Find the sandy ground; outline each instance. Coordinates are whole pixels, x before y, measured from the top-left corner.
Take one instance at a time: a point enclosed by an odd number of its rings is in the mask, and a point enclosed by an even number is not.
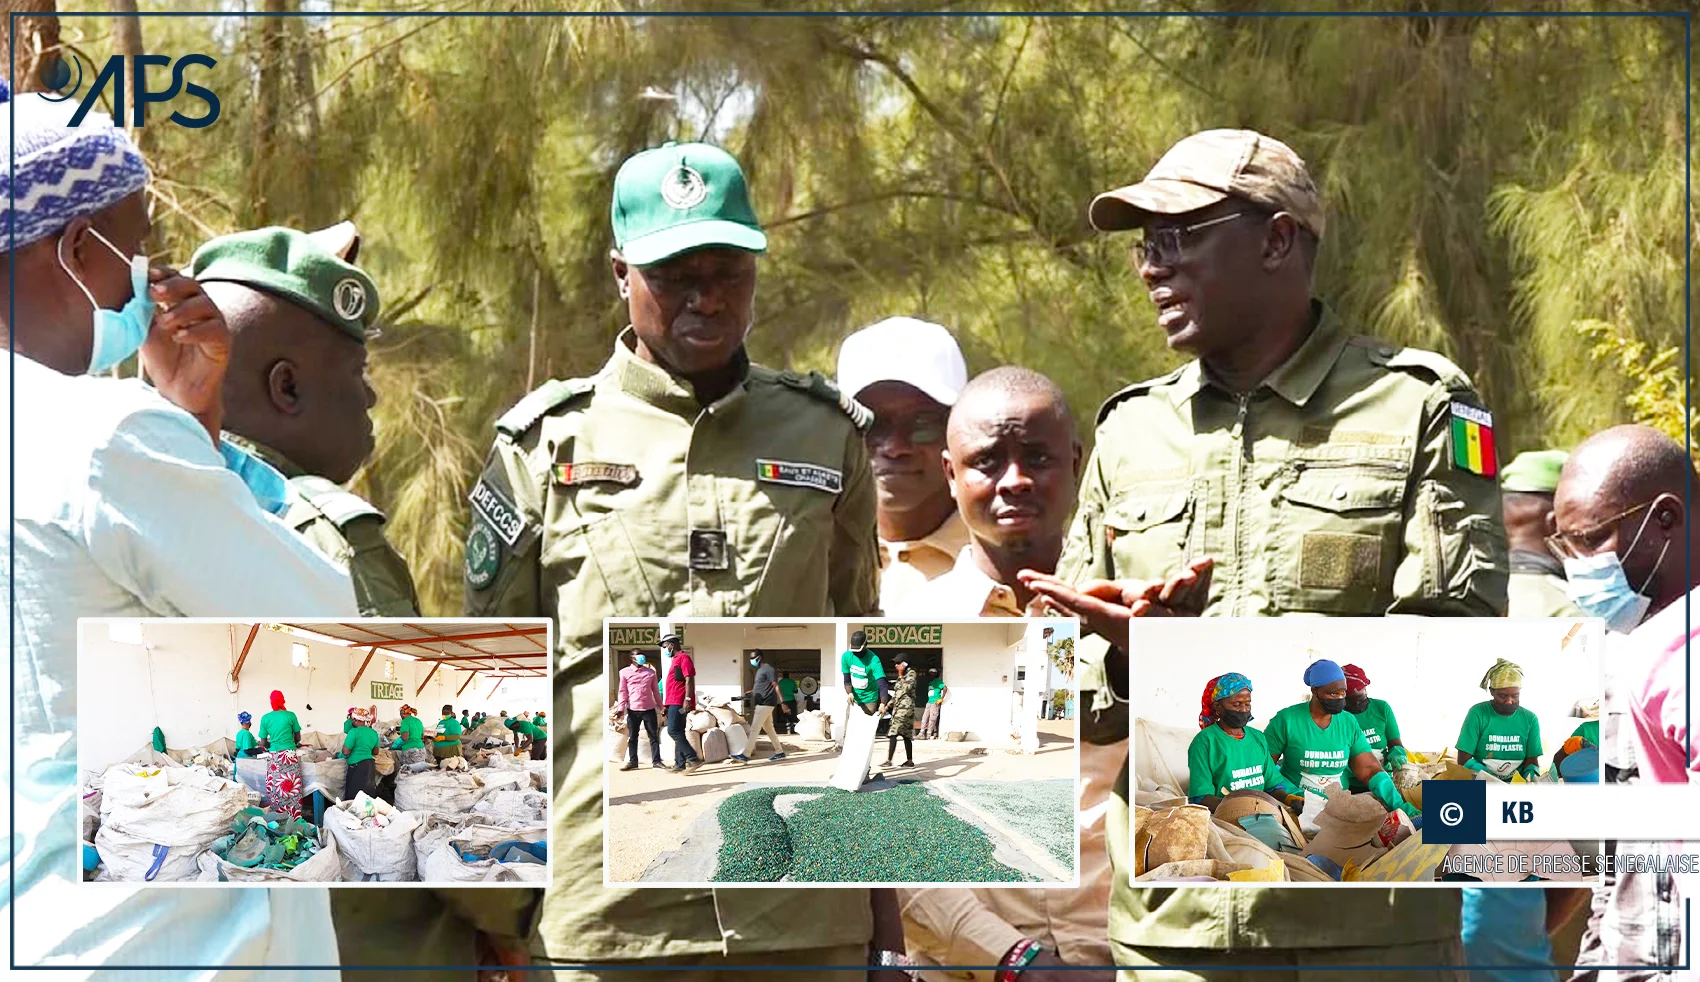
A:
[[[656,857],[682,842],[689,827],[699,816],[751,782],[823,784],[831,779],[838,757],[830,742],[808,743],[793,735],[784,735],[787,759],[771,762],[765,759],[770,753],[765,740],[747,766],[730,761],[705,765],[690,776],[649,767],[647,739],[640,742],[640,768],[622,773],[618,761],[604,764],[608,775],[605,833],[608,845],[609,877],[611,881],[635,881]],[[1077,769],[1074,720],[1039,720],[1040,749],[1033,756],[972,742],[914,741],[916,767],[889,769],[886,777],[920,780],[1013,780],[1073,777]],[[879,739],[872,762],[875,772],[883,770],[886,740]],[[896,763],[903,761],[902,741],[898,741]]]

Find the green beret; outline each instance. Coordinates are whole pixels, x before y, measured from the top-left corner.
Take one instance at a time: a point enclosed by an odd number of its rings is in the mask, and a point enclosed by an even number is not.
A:
[[[1517,455],[1502,471],[1502,491],[1550,494],[1555,492],[1563,466],[1568,456],[1566,452],[1559,450],[1527,451]]]
[[[279,226],[220,236],[202,245],[192,256],[189,274],[201,282],[238,282],[269,293],[307,309],[364,344],[379,310],[379,294],[371,278],[361,268],[345,261],[307,233]]]

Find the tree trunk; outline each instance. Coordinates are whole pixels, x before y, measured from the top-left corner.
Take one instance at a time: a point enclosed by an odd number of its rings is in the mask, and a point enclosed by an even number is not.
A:
[[[15,54],[17,65],[6,65],[6,78],[15,92],[46,91],[48,87],[40,78],[45,57],[60,47],[60,21],[58,17],[27,17],[19,19]],[[56,0],[0,0],[0,51],[11,51],[12,40],[9,36],[10,13],[56,13]]]
[[[254,116],[250,194],[253,225],[264,226],[273,224],[269,200],[278,126],[281,120],[281,90],[287,67],[285,19],[275,16],[258,17],[260,40],[257,79],[258,90]],[[286,9],[285,0],[265,0],[264,11],[269,14],[283,13]]]

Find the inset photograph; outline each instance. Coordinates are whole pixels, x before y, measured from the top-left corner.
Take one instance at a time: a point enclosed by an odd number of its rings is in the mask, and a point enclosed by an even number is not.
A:
[[[550,628],[548,620],[362,620],[343,623],[257,623],[244,621],[83,619],[79,622],[78,731],[83,879],[92,882],[203,883],[380,883],[537,884],[548,879]]]
[[[1162,882],[1430,883],[1483,880],[1441,870],[1450,847],[1423,843],[1422,781],[1598,782],[1602,625],[1599,620],[1532,620],[1367,618],[1316,620],[1135,620],[1131,637],[1134,789],[1133,880],[1142,884]],[[1563,857],[1531,868],[1577,869],[1553,880],[1590,877],[1597,843],[1494,843],[1531,856]]]
[[[990,618],[926,623],[836,619],[607,621],[609,708],[606,733],[605,878],[609,884],[660,886],[789,883],[909,885],[1075,885],[1079,855],[1075,813],[1079,764],[1076,741],[1073,619]]]

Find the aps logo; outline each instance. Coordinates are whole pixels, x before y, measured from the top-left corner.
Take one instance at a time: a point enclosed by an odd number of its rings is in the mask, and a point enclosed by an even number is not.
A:
[[[201,100],[207,108],[200,116],[189,116],[180,110],[172,112],[169,120],[187,128],[204,128],[217,120],[221,107],[217,95],[205,87],[186,81],[185,72],[191,65],[211,69],[218,63],[208,55],[195,53],[174,59],[164,55],[151,54],[110,57],[93,78],[70,121],[71,126],[80,125],[104,89],[111,84],[115,119],[124,126],[127,82],[132,94],[128,103],[131,118],[127,125],[138,127],[145,125],[147,104],[165,103],[182,94]],[[40,80],[47,90],[42,96],[50,101],[63,102],[78,97],[86,79],[84,65],[76,55],[49,54],[39,70]],[[148,90],[145,69],[150,66],[170,68],[172,80],[169,88],[156,91]]]

